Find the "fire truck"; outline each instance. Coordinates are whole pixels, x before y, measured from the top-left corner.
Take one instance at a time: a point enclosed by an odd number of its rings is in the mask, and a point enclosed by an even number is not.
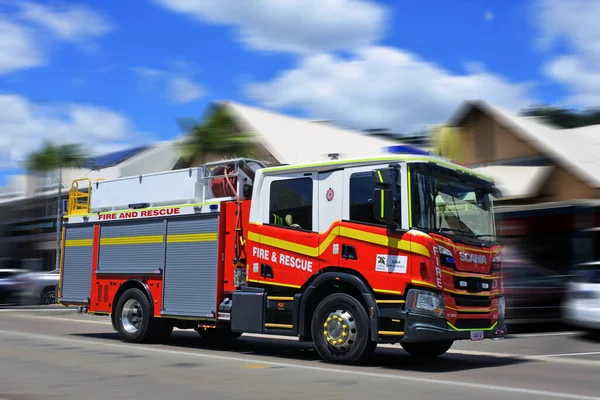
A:
[[[500,339],[506,335],[505,310],[501,272],[501,249],[496,240],[493,201],[500,195],[492,180],[460,165],[436,157],[398,154],[369,158],[325,161],[312,164],[269,166],[255,159],[222,160],[193,168],[108,180],[76,179],[72,184],[63,226],[58,299],[61,304],[81,307],[88,313],[110,315],[114,330],[126,342],[163,342],[169,338],[174,328],[196,330],[204,340],[222,345],[244,334],[287,335],[313,344],[320,357],[327,362],[351,364],[363,361],[381,343],[398,343],[412,356],[432,358],[445,354],[456,340]]]

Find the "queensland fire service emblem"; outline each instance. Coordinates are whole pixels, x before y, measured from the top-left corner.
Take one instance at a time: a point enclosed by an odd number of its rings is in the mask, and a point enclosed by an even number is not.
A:
[[[329,188],[327,192],[326,193],[326,197],[327,201],[332,201],[334,197],[334,192],[332,188]]]

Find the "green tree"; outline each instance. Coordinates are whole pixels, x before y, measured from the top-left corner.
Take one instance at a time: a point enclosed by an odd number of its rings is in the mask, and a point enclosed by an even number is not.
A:
[[[205,164],[209,155],[217,155],[226,158],[249,157],[253,157],[254,153],[253,138],[251,134],[243,132],[237,128],[232,117],[223,108],[215,108],[203,122],[188,118],[180,119],[178,121],[179,126],[186,132],[187,136],[183,142],[182,147],[182,154],[184,158],[190,162],[197,160],[199,164]]]
[[[55,266],[59,268],[59,260],[61,232],[62,210],[61,202],[62,194],[62,170],[65,168],[74,168],[79,167],[84,163],[86,159],[80,145],[74,144],[55,145],[47,140],[39,151],[31,153],[27,159],[27,169],[33,174],[37,175],[50,173],[48,172],[58,171],[58,195],[57,193],[56,238],[57,244]]]
[[[535,107],[522,111],[522,114],[528,116],[540,117],[548,123],[564,129],[581,127],[600,124],[600,109],[589,109],[579,112],[572,110],[555,107],[543,106]]]

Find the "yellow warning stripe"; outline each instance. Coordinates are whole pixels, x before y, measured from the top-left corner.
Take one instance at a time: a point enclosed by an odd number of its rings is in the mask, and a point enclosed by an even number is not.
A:
[[[100,238],[100,245],[117,245],[138,244],[142,244],[163,243],[164,235],[155,235],[151,236],[134,236],[111,238]]]
[[[389,290],[379,289],[375,289],[374,287],[373,291],[375,292],[389,294],[393,294],[402,295],[402,292],[400,291]]]
[[[295,288],[301,288],[301,286],[297,285],[286,284],[280,283],[271,282],[248,279],[246,280],[249,282],[271,285],[276,286],[288,287]]]
[[[475,273],[457,273],[445,270],[442,270],[443,273],[454,276],[467,278],[470,277],[475,277],[485,279],[498,279],[501,277],[498,275],[487,275]]]
[[[142,244],[146,244],[163,243],[164,237],[163,235],[150,235],[146,236],[133,236],[113,238],[100,238],[100,245],[119,245]],[[217,233],[202,233],[200,234],[173,234],[167,236],[167,243],[189,243],[196,242],[217,241]]]
[[[421,281],[417,280],[411,280],[411,284],[412,283],[416,285],[420,285],[430,287],[437,288],[437,286],[428,282]]]
[[[217,233],[202,233],[200,234],[175,234],[167,236],[167,243],[183,243],[196,242],[217,241]]]
[[[428,249],[423,245],[406,240],[398,239],[384,235],[362,231],[361,230],[345,227],[335,227],[321,244],[316,247],[303,245],[277,238],[258,234],[253,232],[249,232],[248,239],[266,245],[315,258],[321,256],[327,249],[333,240],[338,236],[354,239],[373,244],[379,245],[422,255],[428,257],[430,256]]]
[[[473,313],[492,312],[498,309],[497,308],[493,308],[473,309],[461,309],[448,306],[445,307],[448,309],[455,310],[455,311],[467,313]]]
[[[459,331],[488,331],[492,330],[497,326],[498,322],[495,322],[491,327],[487,328],[473,328],[459,329],[449,322],[447,322],[450,327],[454,330]]]
[[[63,242],[65,243],[65,247],[81,247],[92,246],[93,240],[91,239],[70,239]]]

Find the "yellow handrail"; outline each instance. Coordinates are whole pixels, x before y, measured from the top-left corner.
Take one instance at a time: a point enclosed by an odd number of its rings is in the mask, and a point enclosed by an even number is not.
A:
[[[83,178],[81,179],[77,179],[72,182],[72,185],[69,193],[69,197],[67,211],[67,215],[86,214],[90,213],[90,202],[91,180],[88,178]],[[87,182],[87,186],[88,190],[87,192],[80,190],[80,182],[85,182],[83,181]]]

